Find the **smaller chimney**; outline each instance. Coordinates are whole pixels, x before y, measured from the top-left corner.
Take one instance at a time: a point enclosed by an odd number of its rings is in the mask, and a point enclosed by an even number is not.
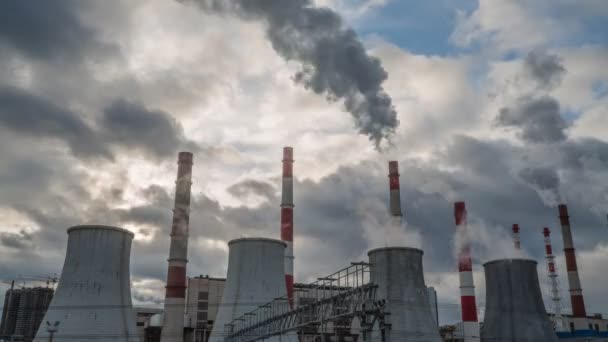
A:
[[[402,213],[401,204],[399,172],[399,167],[397,161],[389,161],[389,179],[390,201],[390,211],[392,216],[401,219],[403,215]]]
[[[558,207],[560,221],[562,229],[563,242],[567,269],[568,274],[569,286],[573,317],[575,318],[575,329],[578,330],[585,330],[589,328],[584,324],[583,319],[586,319],[586,312],[580,279],[578,272],[577,264],[570,223],[568,209],[565,204],[560,204]],[[576,318],[579,318],[578,323]]]
[[[456,230],[456,234],[460,237],[460,241],[458,253],[458,264],[460,285],[461,303],[461,311],[463,324],[464,342],[476,342],[480,340],[480,327],[478,321],[474,282],[472,270],[472,265],[471,250],[467,235],[467,214],[465,202],[456,202],[454,205],[454,211]]]
[[[520,233],[520,228],[518,224],[513,224],[512,228],[513,234],[514,246],[516,250],[520,250],[521,249],[521,245],[519,233]]]
[[[543,234],[545,238],[545,248],[547,265],[547,269],[549,280],[551,287],[551,299],[553,302],[553,307],[556,326],[556,331],[564,331],[564,326],[562,318],[561,305],[561,299],[559,287],[559,282],[557,273],[555,265],[555,258],[552,251],[552,247],[550,235],[551,233],[549,228],[545,227],[543,230]]]

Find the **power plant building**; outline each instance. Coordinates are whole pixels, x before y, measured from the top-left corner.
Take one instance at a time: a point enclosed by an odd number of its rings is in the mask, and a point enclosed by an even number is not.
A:
[[[455,239],[458,279],[453,286],[460,289],[461,321],[454,326],[439,327],[439,308],[436,290],[425,283],[422,250],[403,246],[393,246],[369,250],[367,261],[348,261],[350,266],[308,284],[294,283],[293,149],[287,146],[283,151],[282,195],[280,210],[280,240],[261,237],[238,238],[229,242],[227,277],[187,276],[189,225],[193,155],[187,151],[179,153],[173,221],[171,230],[164,309],[131,307],[130,252],[134,234],[121,228],[97,225],[69,227],[65,261],[57,289],[45,288],[13,288],[6,293],[0,326],[0,340],[31,342],[74,340],[84,342],[255,342],[310,342],[461,341],[468,342],[511,341],[515,342],[608,341],[608,321],[599,314],[588,316],[585,308],[567,207],[561,203],[558,210],[563,235],[572,311],[571,315],[561,313],[556,265],[547,227],[544,231],[548,273],[552,287],[550,293],[555,313],[547,313],[540,288],[536,261],[525,259],[503,259],[484,263],[486,296],[483,322],[479,322],[471,252],[471,234],[468,229],[466,204],[462,201],[454,203]],[[388,214],[395,229],[406,229],[401,202],[399,166],[398,161],[389,161],[389,198]],[[514,249],[520,249],[519,224],[513,226]]]
[[[211,333],[218,310],[220,306],[226,280],[225,278],[214,278],[207,276],[198,276],[200,277],[188,278],[188,284],[186,302],[186,326],[191,329],[194,336],[190,341],[197,342],[202,342],[207,341]]]

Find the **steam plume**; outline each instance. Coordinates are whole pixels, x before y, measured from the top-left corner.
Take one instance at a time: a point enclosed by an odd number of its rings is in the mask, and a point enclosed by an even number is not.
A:
[[[546,205],[552,207],[557,205],[561,200],[559,192],[560,182],[559,176],[555,170],[548,168],[525,168],[519,172],[520,178],[529,184],[533,188],[535,189],[545,204]]]
[[[353,30],[346,27],[338,14],[327,8],[318,8],[309,0],[179,0],[182,2],[197,3],[204,11],[221,14],[232,14],[247,20],[261,20],[267,25],[267,36],[276,52],[286,60],[295,60],[301,64],[301,69],[294,77],[295,81],[318,94],[325,95],[330,101],[343,101],[346,110],[352,114],[356,127],[360,134],[366,134],[378,149],[384,139],[388,139],[399,124],[390,96],[383,89],[382,84],[387,78],[387,73],[377,58],[368,55],[363,45]]]

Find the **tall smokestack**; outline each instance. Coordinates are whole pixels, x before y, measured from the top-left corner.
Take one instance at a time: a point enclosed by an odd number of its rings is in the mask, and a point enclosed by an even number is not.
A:
[[[284,147],[283,152],[282,194],[281,209],[281,240],[287,243],[287,247],[285,250],[285,279],[290,307],[293,308],[294,280],[294,264],[293,241],[293,212],[294,208],[293,195],[293,147]]]
[[[391,215],[397,219],[398,223],[401,223],[402,217],[403,216],[401,207],[400,184],[400,180],[399,167],[397,161],[389,161],[389,178],[390,200],[390,207]]]
[[[586,311],[582,291],[579,274],[578,275],[577,265],[570,224],[568,209],[565,204],[560,204],[558,207],[560,220],[562,231],[565,256],[568,275],[569,287],[572,309],[572,313],[575,320],[575,330],[585,330],[589,329],[584,320],[580,320],[578,325],[576,318],[586,318]]]
[[[520,250],[521,248],[520,235],[519,237],[520,228],[518,224],[513,224],[512,229],[513,234],[514,246],[516,250]]]
[[[186,278],[187,253],[191,187],[193,157],[192,153],[186,152],[180,152],[178,156],[178,170],[177,174],[175,198],[171,236],[170,251],[168,262],[168,267],[166,293],[164,307],[164,322],[161,337],[161,342],[183,342]]]
[[[552,247],[550,235],[551,233],[549,228],[545,227],[543,230],[543,232],[545,243],[545,247],[547,266],[547,270],[551,288],[551,299],[553,302],[554,318],[555,316],[556,328],[557,331],[562,331],[564,327],[563,324],[561,310],[561,298],[559,288],[559,283],[558,276],[555,265],[555,258],[552,251]]]
[[[456,233],[459,238],[458,263],[460,279],[461,305],[463,325],[463,337],[465,342],[480,341],[480,327],[478,322],[474,283],[472,269],[471,249],[467,229],[467,214],[465,202],[455,202],[455,215]]]

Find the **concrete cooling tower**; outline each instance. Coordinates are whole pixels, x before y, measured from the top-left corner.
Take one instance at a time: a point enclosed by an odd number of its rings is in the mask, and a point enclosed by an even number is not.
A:
[[[130,250],[134,234],[121,228],[102,226],[77,226],[68,229],[68,242],[65,261],[57,289],[36,336],[35,341],[46,342],[53,339],[57,341],[85,341],[108,342],[112,341],[131,342],[138,342],[135,317],[132,307],[130,287]]]
[[[229,241],[229,258],[227,276],[222,299],[210,338],[208,342],[221,342],[226,334],[225,327],[235,319],[279,297],[286,297],[287,293],[285,279],[284,262],[286,243],[277,240],[262,238],[244,238]],[[279,341],[279,337],[277,336],[263,340],[266,341]],[[294,340],[283,336],[281,341],[290,341]]]
[[[427,289],[424,281],[422,259],[423,251],[418,249],[401,247],[390,247],[372,250],[368,253],[371,270],[371,281],[378,286],[376,299],[386,299],[385,311],[391,313],[388,317],[391,327],[387,341],[403,341],[442,342],[430,307]],[[372,341],[383,341],[379,332],[372,332]]]
[[[557,342],[557,337],[553,330],[552,324],[548,318],[542,298],[537,271],[537,264],[534,260],[518,259],[507,259],[488,262],[484,265],[486,284],[486,302],[485,321],[481,333],[482,341],[545,342]]]

